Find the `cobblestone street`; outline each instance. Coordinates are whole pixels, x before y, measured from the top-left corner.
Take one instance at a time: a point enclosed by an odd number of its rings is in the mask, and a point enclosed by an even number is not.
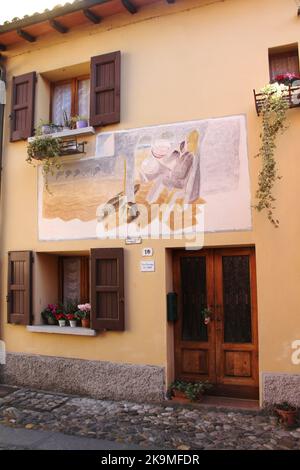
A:
[[[0,398],[0,424],[11,427],[59,432],[71,435],[103,439],[129,445],[138,445],[143,448],[188,450],[215,449],[300,449],[300,427],[292,430],[285,429],[276,422],[276,418],[257,411],[232,410],[218,409],[211,407],[195,407],[163,404],[138,404],[126,402],[115,402],[9,387],[6,394]],[[14,448],[13,441],[10,448]]]

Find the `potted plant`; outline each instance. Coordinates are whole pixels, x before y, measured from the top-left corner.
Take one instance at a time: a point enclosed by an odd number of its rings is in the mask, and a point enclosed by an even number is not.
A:
[[[48,304],[48,305],[41,313],[42,318],[45,324],[52,325],[58,324],[57,323],[55,316],[56,312],[57,314],[57,309],[59,307],[55,304]]]
[[[287,427],[293,427],[296,423],[297,412],[297,408],[293,406],[287,402],[284,402],[280,404],[275,404],[274,409],[276,413],[279,417],[283,425]]]
[[[189,382],[181,381],[177,380],[170,385],[169,389],[169,393],[170,398],[174,398],[178,399],[183,402],[190,402],[201,401],[204,395],[208,390],[212,388],[212,384],[208,383],[207,381],[203,382]]]
[[[257,202],[253,207],[259,212],[265,210],[269,220],[276,228],[280,225],[278,219],[274,216],[275,204],[275,199],[273,193],[273,188],[277,180],[280,179],[275,158],[276,142],[278,135],[283,133],[287,128],[286,122],[287,118],[287,111],[289,104],[286,98],[289,90],[284,84],[275,83],[266,86],[261,91],[262,100],[263,104],[261,110],[262,121],[261,140],[261,146],[258,155],[262,160],[262,166],[258,176],[258,187],[256,191],[256,196]]]
[[[76,128],[79,129],[83,128],[88,127],[88,119],[87,117],[82,115],[78,115],[73,118],[75,123]]]
[[[74,127],[74,118],[72,116],[68,116],[67,112],[64,109],[63,114],[63,128],[66,130],[73,129]]]
[[[57,312],[55,315],[55,317],[58,322],[60,327],[65,327],[66,325],[66,319],[65,314],[61,312]]]
[[[91,307],[89,303],[85,303],[87,304],[79,304],[77,314],[76,313],[77,318],[81,320],[81,323],[82,327],[87,328],[91,327],[90,326],[90,313]]]
[[[65,314],[66,319],[68,320],[71,327],[76,327],[77,325],[77,315],[76,317],[77,310],[77,306],[78,302],[76,301],[75,301],[68,300],[64,306],[63,305],[63,310]]]
[[[208,325],[211,320],[212,312],[210,308],[208,307],[207,307],[203,309],[201,313],[202,315],[203,321],[205,325]]]
[[[61,168],[61,164],[59,158],[61,152],[62,140],[59,138],[48,135],[37,135],[34,140],[30,141],[27,146],[27,157],[26,161],[31,164],[35,161],[33,160],[42,161],[42,169],[45,180],[45,186],[48,191],[48,175],[51,174],[53,175],[55,171]]]
[[[293,86],[293,82],[295,81],[299,81],[300,79],[300,75],[295,73],[290,73],[286,72],[288,73],[284,73],[276,75],[273,81],[286,86]]]
[[[47,121],[45,121],[41,120],[37,130],[39,134],[44,135],[50,134],[54,131],[52,130],[53,128],[51,122]]]
[[[67,314],[66,313],[66,317],[69,322],[70,326],[71,327],[76,327],[77,325],[77,320],[75,314],[71,313]]]

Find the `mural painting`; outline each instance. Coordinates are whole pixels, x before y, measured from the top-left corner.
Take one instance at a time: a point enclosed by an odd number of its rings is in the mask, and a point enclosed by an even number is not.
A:
[[[204,228],[205,232],[240,230],[251,230],[251,214],[245,116],[232,116],[230,117],[187,122],[121,131],[99,133],[96,138],[95,156],[65,163],[62,169],[49,178],[50,193],[45,190],[43,179],[41,173],[39,179],[39,236],[41,240],[98,238],[106,238],[109,232],[107,227],[119,226],[125,223],[131,227],[130,234],[147,234],[147,226],[155,220],[159,220],[160,234],[177,232],[171,213],[180,207],[183,213],[188,206],[192,214],[185,226],[189,231],[197,231],[199,227],[197,222],[199,214],[204,217]],[[163,216],[161,209],[162,205],[166,208]],[[117,236],[123,237],[121,230]]]

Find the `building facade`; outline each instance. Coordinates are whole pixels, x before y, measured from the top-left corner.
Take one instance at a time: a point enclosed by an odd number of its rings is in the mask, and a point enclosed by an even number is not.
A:
[[[206,380],[214,384],[213,394],[260,399],[260,404],[287,401],[300,405],[300,360],[297,352],[300,344],[299,302],[300,260],[298,245],[300,226],[296,210],[300,171],[297,146],[300,124],[299,107],[287,111],[289,129],[278,138],[275,156],[281,178],[273,187],[279,228],[269,222],[266,212],[254,210],[261,159],[254,156],[259,152],[262,122],[252,93],[284,73],[299,74],[299,20],[295,0],[178,0],[174,1],[134,0],[130,1],[80,1],[0,27],[1,60],[6,73],[6,99],[3,134],[1,214],[1,337],[8,353],[0,374],[4,382],[91,395],[100,398],[163,401],[167,387],[175,378],[194,382]],[[91,304],[91,327],[87,328],[42,324],[41,312],[47,305],[71,301]],[[58,168],[48,172],[41,157],[45,148],[35,150],[34,166],[26,162],[28,145],[46,142],[33,136],[37,129],[62,139]]]

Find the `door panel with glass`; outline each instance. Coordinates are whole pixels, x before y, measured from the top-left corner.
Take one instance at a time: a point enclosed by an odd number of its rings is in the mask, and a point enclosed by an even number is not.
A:
[[[223,395],[257,397],[258,389],[258,353],[256,295],[255,260],[255,251],[251,248],[238,249],[204,250],[197,252],[180,251],[174,253],[174,286],[179,298],[179,317],[174,329],[175,337],[175,362],[176,378],[191,381],[207,380],[214,384],[214,393],[218,393]]]

